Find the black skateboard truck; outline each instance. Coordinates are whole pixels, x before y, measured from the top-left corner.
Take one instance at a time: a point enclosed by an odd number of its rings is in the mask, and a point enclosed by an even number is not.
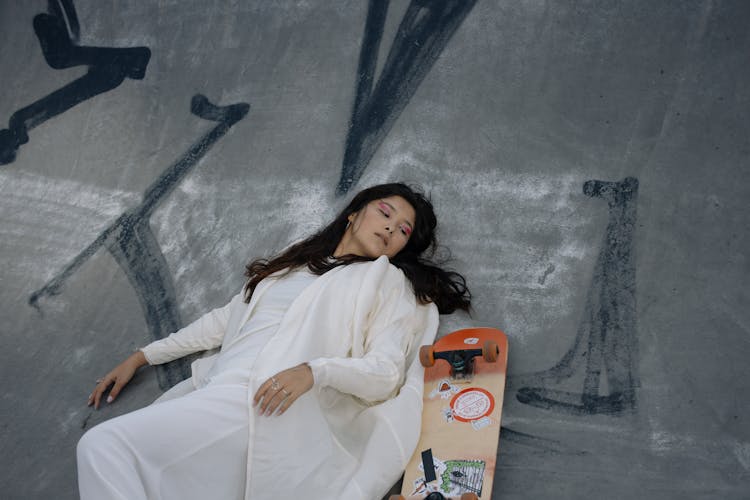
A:
[[[452,378],[460,379],[464,379],[472,376],[474,372],[474,363],[475,357],[480,356],[487,362],[494,362],[498,359],[499,353],[499,348],[496,342],[487,339],[481,349],[467,349],[451,350],[435,352],[433,345],[422,346],[419,352],[419,356],[422,366],[427,367],[432,367],[437,359],[442,359],[449,363],[451,369],[450,374]]]

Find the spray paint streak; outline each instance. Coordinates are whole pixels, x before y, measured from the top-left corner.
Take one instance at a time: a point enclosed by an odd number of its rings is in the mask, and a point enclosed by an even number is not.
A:
[[[84,47],[76,45],[79,35],[79,24],[72,0],[61,0],[62,9],[56,0],[49,0],[48,14],[39,14],[33,18],[33,26],[46,61],[52,69],[62,69],[83,65],[89,68],[85,75],[12,114],[7,129],[0,130],[0,166],[15,161],[18,148],[29,141],[28,131],[88,99],[117,87],[127,78],[139,80],[144,78],[146,69],[151,55],[150,49],[146,47],[120,48],[92,47]]]
[[[586,304],[584,317],[572,346],[559,363],[548,370],[532,374],[509,377],[509,386],[521,386],[516,397],[522,403],[537,407],[576,415],[619,414],[636,407],[636,389],[639,385],[636,366],[637,357],[636,302],[634,239],[638,180],[630,177],[618,182],[591,180],[584,183],[583,192],[589,197],[602,199],[607,202],[609,214],[605,237],[596,265]],[[579,369],[585,359],[585,374],[581,393],[555,389],[555,385],[573,376]],[[608,385],[608,392],[603,395],[602,382]]]
[[[586,452],[574,449],[556,440],[537,436],[530,434],[513,430],[507,427],[501,427],[500,438],[501,443],[511,442],[543,453],[577,455],[586,455]]]
[[[159,205],[217,141],[236,123],[245,117],[249,110],[247,102],[221,107],[211,104],[205,96],[195,95],[191,102],[191,112],[198,117],[219,123],[193,144],[189,150],[148,188],[140,205],[123,213],[116,221],[107,228],[66,267],[50,281],[30,296],[29,304],[39,310],[38,302],[41,298],[58,294],[65,281],[102,247],[106,247],[126,274],[139,299],[148,328],[152,338],[158,340],[179,329],[181,325],[172,278],[158,242],[150,227],[150,217]],[[157,373],[160,387],[165,390],[189,376],[189,360],[183,358],[158,367]]]
[[[376,151],[457,29],[474,6],[477,0],[448,0],[428,2],[412,0],[402,19],[377,83],[373,86],[378,53],[389,2],[382,0],[370,0],[358,66],[355,99],[346,142],[341,175],[335,192],[342,196],[358,181]]]

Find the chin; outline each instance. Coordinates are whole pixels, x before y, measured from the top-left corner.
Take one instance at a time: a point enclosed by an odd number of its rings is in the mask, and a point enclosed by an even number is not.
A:
[[[366,257],[376,259],[381,256],[386,255],[387,255],[386,250],[383,249],[378,247],[374,247],[376,248],[370,248],[366,249],[365,254],[366,252]]]

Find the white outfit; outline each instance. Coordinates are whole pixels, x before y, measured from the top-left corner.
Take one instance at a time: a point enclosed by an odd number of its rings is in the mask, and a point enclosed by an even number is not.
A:
[[[194,362],[192,382],[196,389],[180,397],[169,399],[170,393],[186,393],[187,383],[180,384],[159,400],[168,400],[99,425],[87,433],[79,444],[79,482],[82,498],[226,499],[307,498],[380,498],[397,479],[416,445],[421,417],[422,369],[414,359],[417,346],[433,341],[437,326],[437,311],[434,305],[419,306],[403,273],[382,257],[376,261],[339,267],[305,283],[305,273],[293,273],[290,287],[277,287],[288,280],[263,280],[247,305],[239,293],[226,307],[214,310],[180,331],[143,349],[150,364],[162,363],[195,351],[222,346],[219,355]],[[279,371],[309,361],[316,384],[280,417],[257,417],[250,401],[260,384]],[[255,319],[270,318],[272,307],[285,301],[276,292],[285,290],[295,297],[275,327]],[[270,327],[275,332],[258,341]]]
[[[206,385],[234,381],[247,385],[255,359],[269,340],[275,335],[287,310],[304,289],[318,278],[305,267],[280,277],[269,277],[264,285],[266,291],[259,298],[253,312],[244,325],[236,333],[234,337],[225,337],[223,342],[226,346],[203,378],[195,383],[196,387],[202,387]],[[146,347],[145,353],[153,350]]]

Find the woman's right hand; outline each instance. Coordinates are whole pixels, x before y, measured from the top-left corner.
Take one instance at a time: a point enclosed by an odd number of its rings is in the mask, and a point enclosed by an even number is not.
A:
[[[93,405],[95,409],[98,409],[103,393],[113,384],[114,384],[106,400],[109,403],[113,402],[124,386],[130,381],[137,370],[148,363],[143,352],[139,350],[134,353],[108,373],[104,378],[97,380],[97,384],[94,390],[88,398],[88,406]]]

